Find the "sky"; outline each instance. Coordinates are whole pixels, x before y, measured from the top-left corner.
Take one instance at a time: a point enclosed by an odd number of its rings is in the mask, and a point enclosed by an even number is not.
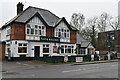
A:
[[[93,16],[99,16],[104,12],[106,12],[112,16],[115,17],[118,15],[118,4],[119,0],[0,0],[0,28],[3,25],[15,16],[16,16],[17,12],[15,11],[17,10],[16,6],[18,2],[22,2],[24,5],[24,10],[28,7],[30,6],[46,9],[50,11],[61,18],[61,17],[65,17],[68,22],[70,22],[72,14],[75,13],[80,13],[84,14],[86,19],[87,19]]]

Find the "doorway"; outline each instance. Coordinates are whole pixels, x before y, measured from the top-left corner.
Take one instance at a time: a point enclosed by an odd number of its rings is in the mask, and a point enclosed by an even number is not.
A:
[[[34,52],[35,58],[39,58],[40,54],[40,46],[34,46]]]

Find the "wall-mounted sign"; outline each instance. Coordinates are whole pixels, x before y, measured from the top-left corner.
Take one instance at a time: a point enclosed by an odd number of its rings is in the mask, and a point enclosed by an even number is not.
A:
[[[41,42],[55,42],[59,43],[60,42],[60,38],[54,37],[49,37],[41,36],[40,39]]]

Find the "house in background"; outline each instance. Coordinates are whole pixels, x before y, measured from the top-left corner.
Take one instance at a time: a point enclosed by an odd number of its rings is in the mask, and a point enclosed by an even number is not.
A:
[[[53,56],[62,57],[66,55],[71,56],[72,56],[76,55],[75,51],[76,47],[77,35],[77,29],[73,27],[68,23],[64,17],[60,18],[48,10],[34,7],[31,7],[31,6],[24,10],[23,9],[23,4],[19,2],[17,5],[17,16],[16,16],[4,25],[2,26],[1,31],[1,38],[0,51],[1,49],[0,53],[4,54],[6,57],[15,58],[25,57],[26,59],[27,57],[34,58],[38,58],[46,56]]]
[[[111,53],[115,53],[115,55],[118,55],[116,53],[120,53],[120,30],[114,30],[116,31],[112,31],[102,32],[98,34],[98,50],[100,51],[100,55],[102,58],[106,58],[105,57],[109,51]]]
[[[93,45],[92,46],[91,42],[84,39],[83,39],[82,35],[77,32],[77,50],[78,48],[77,54],[80,55],[90,55],[95,54],[95,49]]]

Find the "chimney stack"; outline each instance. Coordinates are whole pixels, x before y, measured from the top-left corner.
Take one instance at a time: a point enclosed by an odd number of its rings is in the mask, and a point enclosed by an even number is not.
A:
[[[17,15],[23,11],[23,8],[24,4],[23,6],[22,1],[20,4],[20,1],[17,5]]]

